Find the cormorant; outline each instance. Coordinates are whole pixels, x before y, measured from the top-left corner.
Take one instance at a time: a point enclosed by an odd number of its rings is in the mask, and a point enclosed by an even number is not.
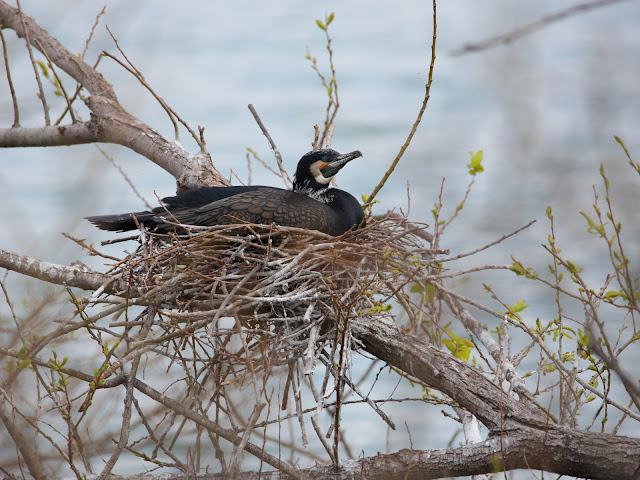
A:
[[[200,187],[186,191],[176,196],[163,198],[163,206],[148,211],[111,215],[85,217],[100,229],[123,232],[137,228],[132,216],[152,231],[163,233],[176,230],[174,226],[163,219],[188,225],[208,226],[247,223],[264,224],[275,224],[319,231],[336,236],[358,227],[363,222],[364,214],[359,202],[348,192],[335,188],[330,188],[330,182],[340,169],[350,161],[363,155],[359,151],[343,154],[331,149],[322,149],[309,152],[300,159],[294,178],[293,191],[266,186]]]

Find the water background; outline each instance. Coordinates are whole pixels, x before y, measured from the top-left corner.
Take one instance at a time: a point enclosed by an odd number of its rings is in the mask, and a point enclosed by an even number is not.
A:
[[[612,184],[612,196],[635,273],[640,252],[639,181],[612,135],[621,136],[637,162],[640,156],[640,4],[636,0],[578,15],[511,44],[464,56],[452,56],[451,51],[467,42],[480,40],[572,4],[564,0],[528,2],[455,0],[439,3],[437,56],[431,98],[421,126],[403,160],[379,196],[378,214],[392,208],[408,210],[407,186],[411,196],[411,219],[428,222],[444,177],[444,214],[451,214],[463,196],[469,179],[465,166],[471,151],[483,150],[485,172],[479,176],[465,208],[441,243],[454,254],[473,250],[537,218],[538,222],[524,233],[462,263],[459,268],[509,262],[512,253],[543,272],[549,260],[540,246],[549,232],[544,210],[552,205],[561,249],[595,282],[602,281],[606,258],[598,239],[586,234],[586,222],[578,211],[588,211],[593,200],[592,184],[602,184],[597,171],[602,163]],[[291,173],[313,139],[313,125],[322,122],[327,98],[305,57],[307,46],[327,73],[323,33],[314,22],[334,10],[337,16],[331,27],[341,106],[332,145],[339,151],[361,150],[365,156],[349,165],[338,177],[339,186],[356,195],[372,191],[404,141],[421,105],[429,66],[432,26],[431,2],[401,1],[304,2],[288,0],[265,2],[176,2],[163,1],[109,2],[86,57],[92,64],[101,50],[117,51],[104,25],[108,25],[124,51],[157,92],[193,127],[202,125],[216,166],[223,175],[247,178],[246,148],[250,146],[271,162],[269,148],[246,106],[252,102],[275,140]],[[94,145],[66,147],[0,150],[0,247],[65,265],[76,258],[96,269],[101,265],[59,234],[63,231],[96,242],[110,237],[82,219],[88,215],[130,211],[143,205]],[[24,9],[71,51],[80,53],[100,6],[92,2],[22,2]],[[487,281],[509,303],[527,299],[526,319],[552,319],[556,308],[548,291],[514,279],[509,273],[479,274],[455,285],[459,292],[495,307],[480,285]],[[172,125],[151,95],[115,62],[103,58],[99,69],[113,85],[123,107],[171,139]],[[175,180],[157,166],[123,147],[103,144],[102,148],[122,166],[148,201],[175,193]],[[388,406],[398,426],[424,419],[412,434],[414,448],[443,448],[457,426],[440,416],[439,408]],[[20,40],[5,30],[23,126],[42,125],[42,114],[31,69]],[[405,428],[388,434],[380,421],[380,435],[359,435],[369,419],[352,414],[353,448],[368,455],[409,446]],[[9,126],[14,121],[6,80],[0,81],[0,126]],[[252,183],[281,186],[280,180],[253,163]],[[17,300],[26,295],[24,282],[14,279],[11,293]],[[195,152],[195,144],[183,130],[180,142]],[[491,323],[492,319],[474,310],[479,320]],[[60,113],[60,104],[51,106],[53,119]],[[120,253],[123,246],[115,244],[109,252]]]

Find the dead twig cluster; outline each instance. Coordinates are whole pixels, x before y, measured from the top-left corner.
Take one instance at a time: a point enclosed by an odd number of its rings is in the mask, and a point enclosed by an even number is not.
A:
[[[425,226],[409,224],[403,216],[389,215],[357,231],[334,237],[318,232],[286,227],[247,225],[208,227],[184,227],[182,234],[160,235],[141,229],[137,250],[112,264],[109,274],[125,287],[122,291],[91,297],[98,304],[111,304],[109,330],[128,342],[128,351],[101,371],[97,384],[108,381],[117,371],[141,356],[151,365],[156,357],[176,379],[176,369],[187,380],[179,395],[200,412],[236,418],[236,425],[230,424],[230,431],[247,436],[251,431],[263,432],[269,424],[282,422],[263,408],[274,403],[268,387],[276,370],[287,377],[283,397],[275,402],[292,409],[291,418],[298,418],[303,445],[308,442],[303,417],[315,412],[310,422],[330,458],[337,463],[340,438],[340,410],[346,391],[369,405],[392,429],[396,426],[357,385],[350,372],[352,350],[359,345],[350,333],[349,322],[354,319],[388,317],[393,299],[408,310],[420,310],[420,305],[410,305],[409,288],[433,266],[435,252],[423,240]],[[251,393],[253,412],[240,413],[231,385]],[[329,408],[335,421],[323,429],[317,415]],[[321,385],[312,377],[317,365],[323,370]],[[232,470],[240,448],[236,446],[228,468]],[[334,437],[334,445],[325,440]]]
[[[157,325],[165,331],[162,335],[146,342],[165,344],[169,339],[195,337],[216,350],[228,341],[227,335],[239,333],[234,325],[230,331],[220,326],[225,318],[233,318],[248,337],[253,349],[266,349],[269,353],[268,365],[287,363],[314,349],[316,359],[326,342],[336,337],[337,325],[356,316],[385,313],[384,303],[401,291],[431,260],[424,254],[429,251],[415,233],[416,227],[404,228],[405,219],[390,218],[336,238],[317,232],[284,227],[245,226],[191,227],[186,235],[165,235],[143,232],[140,245],[135,252],[113,266],[111,274],[122,278],[129,284],[127,295],[140,297],[137,303],[158,306]],[[310,337],[316,340],[318,348],[309,344]],[[117,322],[118,327],[130,325],[126,322]],[[258,363],[252,351],[252,362]]]

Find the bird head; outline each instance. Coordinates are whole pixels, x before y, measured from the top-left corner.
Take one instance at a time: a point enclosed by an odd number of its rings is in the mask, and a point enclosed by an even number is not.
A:
[[[294,179],[293,190],[298,193],[306,194],[315,198],[315,193],[321,193],[327,190],[332,179],[342,167],[352,160],[362,156],[361,151],[355,151],[345,154],[341,154],[332,149],[320,149],[306,153],[300,160],[298,164]]]

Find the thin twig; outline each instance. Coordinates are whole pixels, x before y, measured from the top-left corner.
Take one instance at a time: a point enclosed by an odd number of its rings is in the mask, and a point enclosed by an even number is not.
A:
[[[248,107],[257,123],[259,127],[267,139],[271,149],[275,157],[277,163],[280,170],[281,175],[284,181],[290,185],[292,184],[291,180],[285,169],[284,169],[282,157],[278,149],[268,131],[261,120],[256,110],[252,104],[249,104]]]
[[[437,27],[436,0],[433,0],[433,33],[431,51],[431,59],[427,83],[425,87],[425,95],[422,104],[415,121],[404,144],[401,146],[400,150],[381,180],[368,197],[366,201],[371,203],[391,175],[410,144],[414,135],[416,132],[427,106],[430,96],[430,90],[433,78],[433,74],[436,56],[436,39]]]
[[[30,40],[29,31],[24,20],[23,9],[22,11],[20,0],[17,0],[17,4],[19,12],[20,19],[25,37],[27,48],[38,86],[40,99],[43,106],[46,127],[50,125],[49,109],[46,100],[40,76],[36,63],[34,59]]]
[[[2,42],[3,50],[3,54],[6,72],[13,104],[14,112],[14,122],[12,127],[20,127],[19,118],[19,109],[15,91],[11,77],[9,65],[8,56],[5,39],[1,27],[0,30],[0,38]]]
[[[50,59],[46,51],[37,39],[34,41],[38,44],[39,49],[43,54],[47,60],[48,66],[51,70],[54,76],[56,82],[56,86],[60,89],[65,99],[69,113],[71,117],[73,123],[77,123],[78,121],[75,116],[75,113],[73,109],[69,98],[67,94],[63,84],[57,73],[53,63]]]
[[[203,132],[202,130],[199,135],[178,115],[176,111],[169,106],[155,91],[146,81],[141,73],[129,59],[121,49],[117,40],[108,27],[106,27],[118,50],[122,54],[129,66],[126,65],[116,57],[107,52],[103,52],[104,55],[114,60],[135,76],[142,85],[152,94],[168,115],[174,127],[174,131],[176,142],[180,139],[178,126],[176,120],[184,126],[194,139],[200,148],[201,152],[206,152],[206,145],[202,138]]]
[[[451,55],[456,56],[479,51],[493,47],[500,44],[509,44],[522,37],[531,34],[548,26],[554,23],[579,13],[584,13],[594,9],[629,0],[594,0],[589,2],[578,3],[567,8],[550,14],[545,15],[533,21],[518,27],[508,32],[493,36],[481,41],[464,45],[451,51]]]
[[[535,223],[536,223],[536,220],[532,220],[525,225],[508,234],[504,235],[498,239],[472,251],[460,254],[453,257],[442,259],[439,261],[446,262],[453,261],[476,254],[498,244],[511,237],[526,229]]]

